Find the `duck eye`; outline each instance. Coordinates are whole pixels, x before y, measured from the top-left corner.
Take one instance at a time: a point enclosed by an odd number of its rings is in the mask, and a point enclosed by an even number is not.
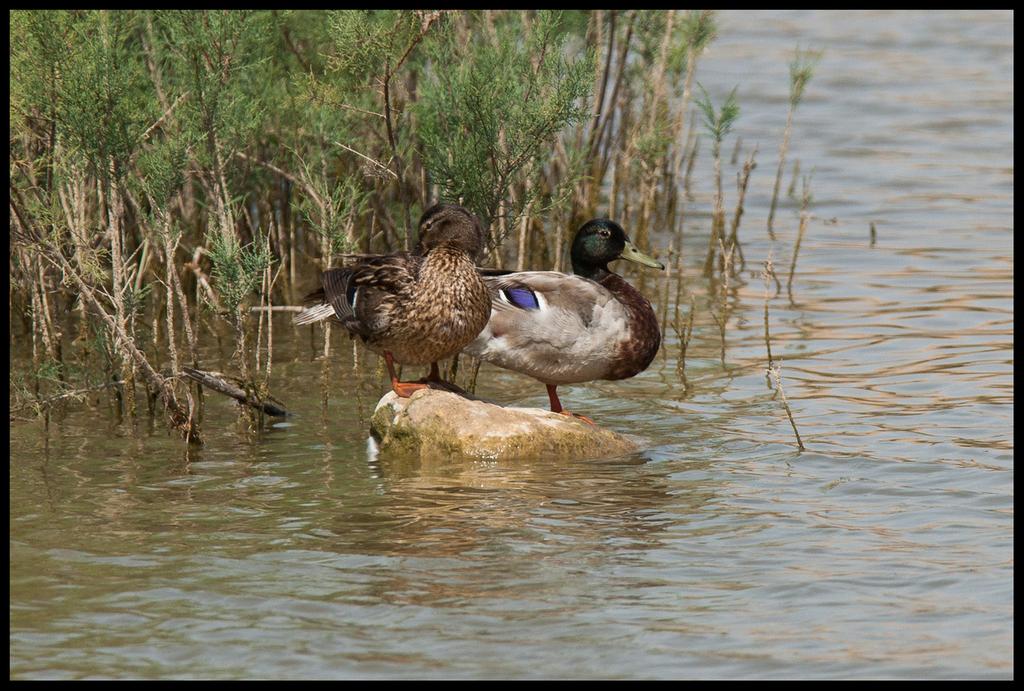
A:
[[[601,230],[600,232],[599,230],[599,235],[604,238],[606,238],[610,237],[610,232],[607,230]]]

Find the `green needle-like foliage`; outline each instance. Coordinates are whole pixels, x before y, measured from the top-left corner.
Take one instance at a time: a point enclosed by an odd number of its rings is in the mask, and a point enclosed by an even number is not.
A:
[[[705,127],[712,136],[716,191],[712,228],[704,268],[704,275],[711,275],[714,258],[718,250],[718,245],[724,234],[724,204],[721,177],[721,145],[725,137],[729,132],[739,115],[739,108],[735,95],[738,87],[734,87],[717,112],[705,88],[698,83],[702,96],[696,101],[703,115]]]
[[[687,126],[697,62],[718,31],[713,11],[309,10],[17,10],[10,12],[10,254],[12,337],[31,343],[35,395],[42,400],[56,385],[43,366],[57,362],[60,376],[75,377],[74,360],[103,369],[98,380],[116,383],[126,418],[131,418],[138,384],[160,392],[172,424],[191,440],[195,431],[185,382],[167,376],[165,364],[201,367],[212,324],[196,308],[211,303],[234,330],[237,352],[229,365],[256,391],[271,371],[271,315],[266,306],[295,306],[343,252],[379,253],[414,247],[415,221],[424,208],[438,201],[461,203],[479,214],[489,232],[486,265],[544,269],[566,266],[567,233],[591,216],[609,215],[635,231],[634,240],[655,251],[662,239],[647,234],[664,227],[682,229],[685,182],[697,156]],[[722,231],[720,148],[738,116],[734,91],[717,110],[705,93],[700,106],[714,143],[718,189],[710,254],[716,252]],[[792,103],[800,102],[818,54],[799,53],[792,68]]]
[[[712,138],[717,152],[725,137],[730,131],[739,115],[739,106],[736,100],[735,95],[738,87],[734,87],[717,112],[705,88],[698,83],[701,93],[701,97],[697,99],[697,104],[703,114],[705,126]]]
[[[561,29],[558,12],[539,12],[524,39],[516,17],[497,23],[493,39],[484,34],[467,43],[461,40],[455,26],[450,22],[433,48],[428,74],[421,88],[418,109],[423,156],[435,182],[441,186],[444,198],[461,201],[480,215],[487,227],[498,219],[503,200],[508,204],[503,213],[509,227],[529,201],[521,198],[514,202],[508,197],[511,185],[534,170],[536,159],[562,129],[583,119],[588,114],[584,100],[590,90],[594,74],[593,53],[587,52],[570,62],[562,51],[568,35]],[[499,246],[503,238],[492,236],[491,247]]]
[[[812,77],[819,61],[823,55],[822,51],[802,51],[797,47],[794,59],[789,65],[790,77],[790,104],[793,109],[800,103],[806,86]]]
[[[789,146],[795,111],[803,96],[804,91],[822,55],[821,51],[802,51],[797,47],[794,59],[790,64],[790,82],[789,107],[786,124],[780,148],[779,162],[770,205],[767,226],[770,237],[774,238],[773,224],[784,165]]]
[[[672,74],[679,75],[686,71],[688,55],[699,55],[717,36],[718,28],[713,11],[701,11],[691,10],[682,18],[674,31],[675,37],[668,59],[668,66]]]
[[[236,238],[212,234],[208,240],[211,260],[213,264],[212,275],[216,283],[224,306],[229,313],[234,313],[242,302],[257,289],[262,274],[273,260],[265,241],[259,238],[245,246],[240,246]]]

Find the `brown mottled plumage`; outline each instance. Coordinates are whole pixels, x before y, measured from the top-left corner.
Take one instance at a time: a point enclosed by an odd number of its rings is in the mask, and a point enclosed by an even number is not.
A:
[[[385,356],[392,375],[392,383],[398,395],[407,395],[420,386],[401,382],[394,376],[392,361],[410,365],[432,364],[429,381],[439,381],[436,363],[457,353],[474,338],[486,324],[490,313],[490,295],[473,262],[483,246],[483,232],[476,217],[462,207],[451,205],[435,205],[424,213],[420,221],[420,242],[415,253],[399,252],[389,255],[356,257],[351,266],[329,269],[322,274],[322,288],[306,298],[314,304],[295,317],[295,324],[306,324],[334,317],[354,336],[358,336],[372,350]]]

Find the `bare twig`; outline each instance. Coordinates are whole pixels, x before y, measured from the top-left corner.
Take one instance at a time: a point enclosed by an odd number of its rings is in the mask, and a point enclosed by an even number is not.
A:
[[[799,450],[804,452],[805,448],[796,426],[795,421],[783,388],[781,382],[780,365],[777,363],[768,368],[768,372],[775,382],[777,390],[781,397],[783,405],[794,432]]]
[[[384,172],[392,176],[396,180],[400,179],[398,174],[387,166],[376,160],[340,142],[336,141],[334,143],[346,150],[359,156],[372,164]]]
[[[686,356],[688,348],[692,335],[695,311],[695,298],[691,296],[688,315],[685,327],[681,327],[678,300],[675,307],[675,318],[673,322],[673,327],[679,342],[679,354],[676,367],[677,373],[683,381],[684,387],[689,387],[685,373],[685,368]]]
[[[285,305],[267,305],[263,306],[254,306],[250,307],[250,312],[295,312],[297,313],[303,311],[305,308],[301,306]]]
[[[29,408],[33,408],[40,412],[44,409],[51,407],[63,400],[68,399],[81,400],[88,393],[123,385],[125,382],[117,380],[103,383],[98,385],[75,389],[42,399],[35,399],[14,404],[11,408],[13,410],[23,410]]]
[[[272,416],[281,417],[289,415],[287,410],[270,402],[257,400],[241,388],[227,381],[216,373],[203,371],[185,366],[182,370],[183,374],[206,387],[233,398],[243,404]]]
[[[790,302],[792,302],[792,285],[799,251],[808,223],[810,216],[808,209],[810,201],[810,190],[809,179],[805,177],[803,182],[802,209],[801,210],[798,234],[794,247],[787,283],[787,292],[789,296]]]
[[[65,278],[71,280],[83,298],[90,302],[114,339],[115,345],[126,360],[130,359],[136,365],[145,378],[158,392],[166,408],[172,424],[188,442],[201,443],[198,433],[198,428],[191,411],[182,407],[175,396],[171,382],[153,369],[143,352],[137,348],[133,340],[120,323],[110,315],[96,297],[91,288],[60,252],[49,250],[40,254],[49,262],[63,271]]]
[[[190,92],[187,91],[182,93],[150,127],[140,136],[139,141],[143,142],[147,141],[152,133],[163,125],[164,122],[181,102],[189,96]],[[138,149],[136,154],[142,149]]]
[[[769,256],[765,262],[762,274],[765,283],[764,304],[764,337],[766,346],[768,361],[768,367],[771,368],[773,364],[773,358],[770,343],[769,314],[769,278],[774,276],[774,272],[771,254]]]
[[[739,252],[741,264],[745,265],[745,259],[743,253],[742,248],[738,242],[738,230],[742,216],[744,212],[744,205],[745,195],[748,187],[750,175],[756,167],[755,158],[758,152],[758,148],[756,145],[754,149],[750,154],[746,160],[743,167],[742,174],[737,173],[737,184],[738,198],[729,238],[730,245],[736,248]]]

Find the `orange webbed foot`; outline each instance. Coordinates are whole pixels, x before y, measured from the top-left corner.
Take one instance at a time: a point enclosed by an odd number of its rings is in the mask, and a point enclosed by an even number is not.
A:
[[[559,413],[568,417],[578,419],[586,423],[596,427],[596,423],[591,419],[589,417],[566,410],[562,409]]]
[[[400,397],[405,398],[409,398],[416,391],[422,389],[429,388],[428,384],[417,382],[406,382],[392,381],[392,390]]]

